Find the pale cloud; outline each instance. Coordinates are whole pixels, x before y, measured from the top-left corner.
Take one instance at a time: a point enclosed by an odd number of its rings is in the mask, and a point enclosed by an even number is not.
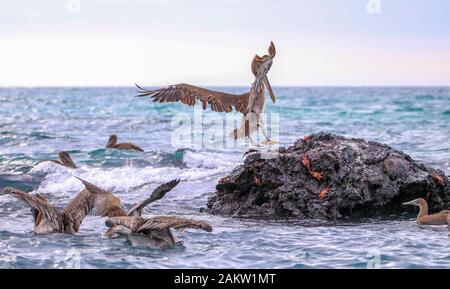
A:
[[[47,0],[33,2],[18,0],[3,3],[0,17],[0,85],[131,85],[136,82],[152,85],[162,85],[180,82],[189,82],[206,85],[249,85],[252,79],[249,67],[253,54],[264,54],[271,39],[276,43],[278,54],[269,75],[274,85],[450,85],[450,22],[445,12],[450,8],[450,2],[445,0],[423,1],[383,0],[381,13],[372,15],[366,11],[367,0],[318,1],[239,1],[231,0],[153,1],[135,0],[125,2],[121,1],[81,0],[81,13],[67,13],[65,1]]]

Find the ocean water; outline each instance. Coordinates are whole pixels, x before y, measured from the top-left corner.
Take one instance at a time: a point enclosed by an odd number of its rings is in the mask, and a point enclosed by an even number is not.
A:
[[[193,218],[210,222],[214,228],[213,233],[191,230],[176,233],[184,244],[166,251],[131,246],[125,239],[109,239],[103,236],[105,230],[104,219],[89,215],[82,224],[79,234],[73,236],[58,234],[47,236],[34,236],[30,210],[25,204],[9,196],[0,196],[0,268],[229,268],[364,268],[371,267],[394,268],[450,268],[450,239],[445,226],[418,227],[412,214],[355,220],[261,220],[212,216],[198,211],[213,193],[218,179],[243,162],[242,156],[246,148],[244,143],[224,147],[224,125],[211,125],[210,119],[222,115],[208,111],[200,115],[206,122],[202,132],[209,137],[203,138],[196,120],[201,112],[179,104],[156,104],[147,99],[134,98],[135,88],[100,88],[0,88],[0,188],[14,186],[24,190],[43,193],[54,205],[62,208],[83,187],[73,176],[86,179],[118,195],[127,207],[144,198],[158,185],[175,178],[181,178],[181,183],[163,199],[146,208],[144,215],[172,215]],[[415,159],[450,174],[450,88],[290,88],[276,87],[277,103],[267,102],[266,111],[269,116],[267,124],[275,139],[285,146],[292,144],[296,139],[315,132],[324,131],[386,143],[409,154]],[[121,141],[132,141],[145,149],[146,153],[104,150],[108,135],[115,133]],[[73,171],[44,160],[55,159],[59,150],[68,150],[79,167]],[[245,92],[245,87],[218,88],[230,92]],[[175,137],[175,132],[182,133],[184,142]],[[187,120],[184,127],[179,127],[179,119]]]

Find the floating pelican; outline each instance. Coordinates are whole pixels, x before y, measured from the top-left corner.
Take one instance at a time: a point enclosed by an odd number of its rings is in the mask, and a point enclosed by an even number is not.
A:
[[[164,195],[175,187],[179,182],[179,180],[173,180],[157,187],[148,198],[139,203],[134,205],[126,212],[121,205],[119,208],[115,203],[110,209],[106,208],[108,218],[105,223],[108,228],[105,235],[109,237],[125,236],[134,245],[155,247],[164,249],[179,242],[169,229],[173,228],[177,229],[190,228],[202,229],[209,232],[213,229],[209,224],[205,222],[175,217],[161,216],[157,216],[150,218],[141,218],[143,208],[155,201],[161,199]],[[80,179],[88,190],[97,196],[112,195],[112,194],[86,181]]]
[[[212,228],[207,222],[168,216],[157,216],[149,218],[143,218],[139,216],[126,216],[122,217],[116,217],[108,218],[105,222],[106,226],[110,228],[115,228],[115,234],[124,235],[131,241],[133,245],[157,247],[161,249],[165,249],[175,244],[181,242],[171,233],[171,228],[178,229],[192,228],[204,230],[208,232],[212,232]]]
[[[1,194],[9,194],[27,203],[32,209],[34,224],[34,232],[38,234],[45,234],[60,233],[73,234],[77,233],[82,222],[85,216],[89,214],[94,205],[94,195],[88,191],[84,190],[77,194],[62,211],[50,204],[45,197],[39,194],[32,195],[12,187],[5,188]]]
[[[235,129],[230,135],[233,139],[240,139],[248,136],[253,146],[255,143],[250,135],[260,128],[266,139],[263,143],[269,145],[276,143],[268,138],[264,125],[262,117],[265,103],[265,95],[264,90],[266,88],[274,104],[276,99],[268,79],[267,74],[271,66],[276,53],[274,45],[272,41],[268,50],[269,55],[260,56],[255,55],[251,64],[251,71],[256,76],[249,92],[239,95],[221,92],[207,89],[183,83],[169,86],[160,89],[152,90],[146,90],[136,84],[140,91],[139,97],[150,96],[154,102],[180,102],[193,107],[198,99],[202,104],[204,110],[209,103],[213,111],[222,112],[232,112],[233,108],[244,115],[239,129]]]
[[[83,184],[85,186],[86,190],[90,192],[95,195],[94,202],[94,207],[98,215],[105,217],[123,216],[126,212],[122,206],[121,201],[118,197],[111,193],[99,188],[93,184],[82,179],[77,177]]]
[[[448,221],[450,217],[450,210],[444,210],[438,213],[428,215],[428,207],[427,202],[426,200],[422,198],[418,198],[408,202],[403,203],[402,205],[410,205],[417,206],[420,208],[419,213],[417,217],[417,223],[423,225],[447,225],[449,221]]]
[[[59,160],[50,160],[50,162],[56,163],[62,166],[64,166],[68,168],[73,168],[73,169],[77,168],[70,155],[67,151],[62,151],[58,153]],[[38,163],[46,162],[48,161],[42,161]]]
[[[82,179],[78,178],[84,185],[87,190],[95,195],[95,207],[96,209],[102,217],[134,216],[140,216],[143,208],[144,208],[151,203],[162,198],[166,193],[174,188],[179,182],[179,180],[173,180],[157,187],[148,198],[139,203],[134,205],[127,211],[123,207],[119,198],[112,194],[89,182]]]
[[[144,152],[144,150],[138,146],[134,144],[130,143],[117,143],[118,140],[117,135],[114,134],[110,136],[108,141],[106,145],[106,148],[112,148],[122,150],[134,150]]]

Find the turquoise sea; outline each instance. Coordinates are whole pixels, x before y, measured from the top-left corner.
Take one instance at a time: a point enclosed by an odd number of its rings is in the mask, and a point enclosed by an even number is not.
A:
[[[242,155],[246,149],[244,144],[223,148],[221,138],[208,139],[204,144],[195,142],[202,135],[194,124],[195,116],[199,112],[181,104],[156,104],[147,99],[134,98],[137,89],[131,87],[61,88],[0,88],[0,188],[11,186],[44,194],[53,204],[62,207],[83,187],[73,176],[86,179],[120,196],[127,207],[144,198],[159,184],[175,178],[181,178],[181,183],[163,199],[146,209],[145,215],[168,214],[210,221],[215,230],[211,233],[189,230],[175,233],[184,241],[184,245],[165,251],[130,246],[125,239],[109,239],[103,236],[105,219],[89,215],[82,224],[79,234],[73,236],[65,235],[38,236],[33,234],[32,218],[29,207],[10,196],[0,196],[0,268],[229,268],[364,268],[371,267],[394,268],[450,268],[450,239],[445,226],[417,227],[413,214],[356,220],[258,220],[213,216],[199,212],[213,193],[218,179],[243,162]],[[271,116],[266,126],[278,125],[276,138],[283,147],[308,134],[324,131],[381,142],[403,151],[422,163],[442,170],[450,176],[450,87],[444,87],[338,87],[274,87],[278,100],[276,104],[267,101],[266,112]],[[104,150],[108,136],[113,133],[119,135],[119,141],[130,141],[142,147],[146,153]],[[59,150],[68,150],[80,168],[71,170],[43,160],[56,159]],[[192,120],[192,125],[181,129],[185,136],[192,137],[192,145],[177,143],[173,141],[179,118]],[[202,132],[221,134],[224,127],[212,125],[207,121]],[[218,89],[230,92],[246,92],[244,87],[223,87]],[[208,110],[202,116],[206,121],[217,114]]]

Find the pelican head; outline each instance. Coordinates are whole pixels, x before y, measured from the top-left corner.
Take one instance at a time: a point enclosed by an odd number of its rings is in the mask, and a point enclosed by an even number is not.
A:
[[[116,145],[117,143],[117,135],[113,134],[114,135],[110,135],[109,139],[106,145],[106,148],[112,147]]]
[[[108,228],[109,229],[105,232],[105,236],[111,237],[112,238],[116,238],[121,236],[125,236],[131,234],[131,230],[121,225],[115,226],[117,225],[112,224],[108,219],[107,221],[106,219],[105,224]]]
[[[73,168],[77,168],[70,155],[67,151],[62,151],[58,153],[59,158],[62,164],[68,167]]]
[[[426,205],[426,203],[425,199],[421,198],[419,198],[406,202],[402,203],[402,205],[408,205],[419,206],[419,207],[425,203]]]
[[[260,83],[263,82],[270,95],[271,99],[275,104],[276,98],[273,92],[267,76],[268,71],[269,71],[276,53],[276,50],[273,42],[271,42],[267,52],[270,54],[262,56],[255,55],[252,61],[251,66],[252,73],[255,75],[256,86],[259,87]]]

